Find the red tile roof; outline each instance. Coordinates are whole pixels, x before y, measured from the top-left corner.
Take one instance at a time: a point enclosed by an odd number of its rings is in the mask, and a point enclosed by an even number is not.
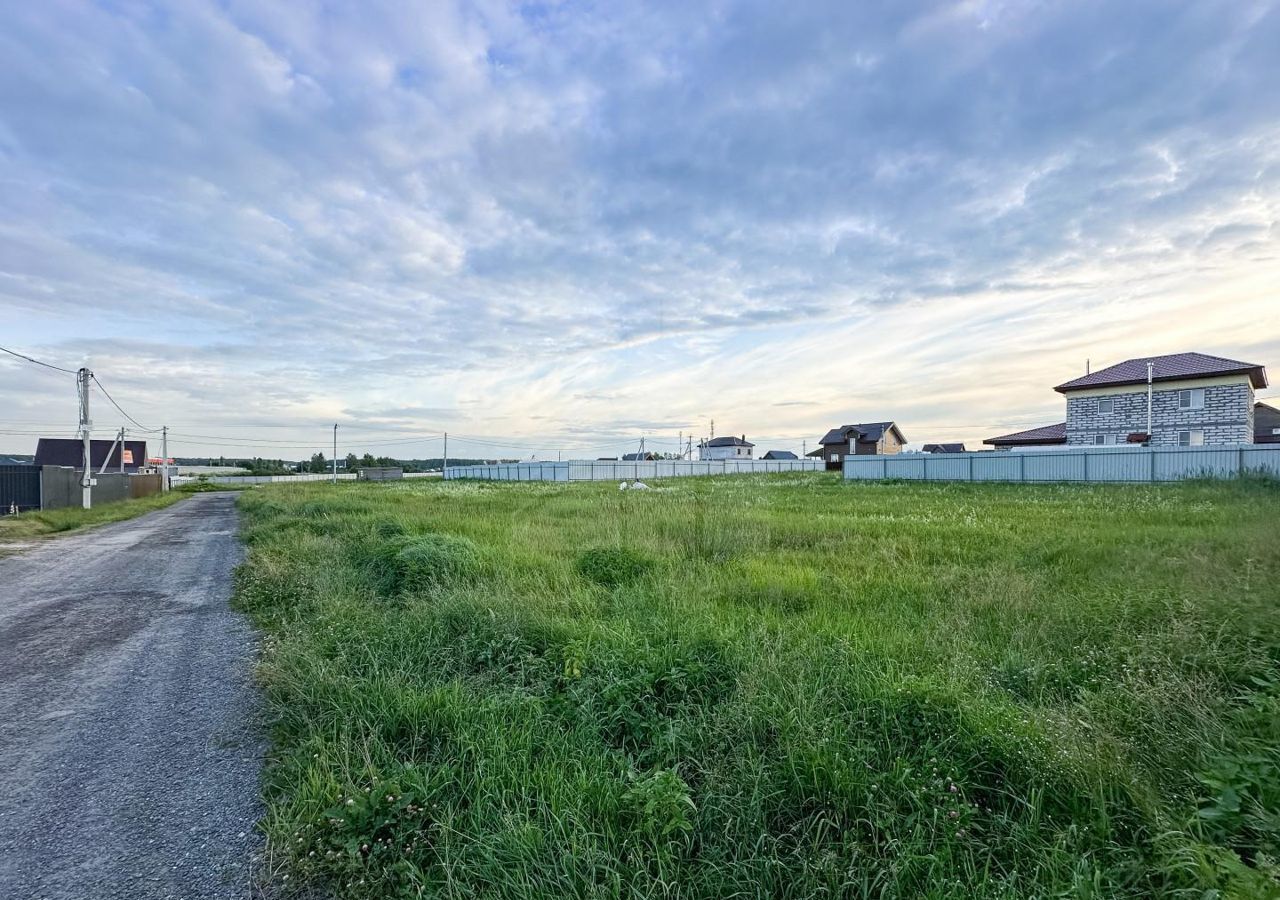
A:
[[[1075,390],[1106,386],[1145,384],[1147,380],[1147,362],[1153,363],[1153,382],[1233,374],[1248,374],[1255,389],[1267,387],[1265,369],[1261,365],[1193,352],[1168,355],[1130,359],[1058,385],[1053,389],[1064,393]]]
[[[983,443],[995,446],[1050,445],[1066,443],[1066,423],[1063,422],[991,438],[985,439]]]

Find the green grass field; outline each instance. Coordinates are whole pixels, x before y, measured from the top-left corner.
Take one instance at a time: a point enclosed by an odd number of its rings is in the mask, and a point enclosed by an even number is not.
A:
[[[275,730],[266,788],[273,879],[348,897],[955,897],[1264,897],[1280,895],[1280,487],[1264,483],[1098,486],[847,484],[827,474],[673,480],[641,493],[600,485],[454,483],[269,487],[241,498],[249,557],[239,575],[237,601],[266,632],[261,671]]]

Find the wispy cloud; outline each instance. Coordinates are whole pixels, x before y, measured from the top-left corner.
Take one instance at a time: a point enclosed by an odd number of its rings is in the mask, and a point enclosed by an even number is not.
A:
[[[208,427],[297,423],[305,440],[325,420],[464,433],[532,444],[630,441],[643,433],[717,426],[795,446],[840,421],[898,419],[912,439],[970,439],[1061,411],[1049,387],[1084,364],[1195,348],[1280,366],[1280,91],[1280,11],[1273,2],[967,4],[687,4],[629,9],[547,4],[261,4],[186,2],[158,5],[23,4],[8,11],[0,39],[0,301],[8,340],[67,363],[90,358],[144,421],[201,421]],[[75,396],[44,375],[0,368],[12,421],[73,421]]]

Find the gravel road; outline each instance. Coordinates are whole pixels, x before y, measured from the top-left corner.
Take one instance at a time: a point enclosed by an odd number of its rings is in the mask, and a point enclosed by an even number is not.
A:
[[[206,493],[136,519],[53,540],[0,560],[0,843],[0,898],[43,898],[242,898],[250,896],[255,854],[261,849],[256,823],[263,738],[251,672],[256,638],[244,618],[229,609],[233,567],[240,561],[234,493]]]

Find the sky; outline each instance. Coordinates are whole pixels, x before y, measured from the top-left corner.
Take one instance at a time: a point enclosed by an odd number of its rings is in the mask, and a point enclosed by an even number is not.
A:
[[[62,367],[88,365],[136,424],[171,427],[171,454],[301,457],[329,449],[338,422],[340,452],[437,456],[447,430],[451,456],[566,458],[675,447],[679,435],[745,434],[759,449],[807,449],[833,425],[894,419],[912,443],[981,439],[1065,418],[1057,383],[1126,358],[1194,350],[1267,365],[1280,376],[1280,2],[1194,0],[943,2],[422,2],[0,2],[0,345]],[[32,453],[37,434],[74,435],[78,408],[72,377],[9,357],[0,361],[0,451]],[[126,420],[98,393],[93,424],[105,436]]]

